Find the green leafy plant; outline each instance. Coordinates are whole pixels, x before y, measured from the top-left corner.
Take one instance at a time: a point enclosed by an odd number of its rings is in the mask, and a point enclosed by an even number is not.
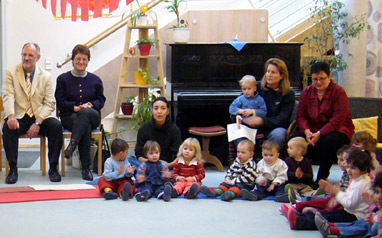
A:
[[[142,39],[138,39],[136,42],[137,45],[141,45],[148,44],[154,46],[157,42],[157,40],[155,39],[150,39],[140,38]]]
[[[149,94],[144,97],[143,100],[134,107],[132,118],[133,119],[132,124],[132,128],[137,130],[139,129],[141,125],[148,121],[152,118],[151,107],[151,103],[160,95],[158,91],[160,90],[158,89],[154,89],[150,92],[149,90]]]
[[[136,96],[131,96],[129,97],[125,97],[125,102],[124,103],[134,104],[136,101]]]
[[[166,9],[170,12],[174,12],[174,15],[175,13],[177,19],[176,24],[176,25],[171,26],[170,29],[177,28],[183,28],[188,27],[188,22],[183,20],[184,19],[180,19],[179,9],[179,5],[181,2],[185,2],[188,0],[163,0],[163,2],[168,3],[170,4],[166,6]]]
[[[344,71],[348,66],[344,59],[344,53],[347,53],[348,56],[352,56],[350,52],[338,52],[340,44],[349,44],[351,38],[357,38],[366,26],[366,15],[359,18],[355,17],[349,17],[347,12],[343,11],[344,3],[336,0],[333,1],[329,0],[315,0],[314,7],[310,8],[311,14],[311,19],[314,19],[315,27],[315,32],[304,39],[307,44],[308,49],[310,49],[313,55],[319,55],[314,60],[309,62],[303,68],[310,68],[310,65],[317,61],[326,61],[331,67],[332,72],[336,74],[341,71]],[[334,55],[328,59],[327,55]]]
[[[138,10],[134,12],[131,16],[131,20],[132,26],[136,27],[137,19],[142,16],[146,16],[146,13],[148,9],[146,6],[142,6],[138,0],[136,0],[136,2],[138,6]],[[123,16],[122,17],[123,19]]]
[[[144,68],[138,68],[137,72],[139,72],[139,73],[143,78],[147,78],[148,76],[148,68],[142,69]]]
[[[157,77],[150,76],[147,80],[147,84],[151,85],[156,86],[160,84],[160,80],[159,76]]]

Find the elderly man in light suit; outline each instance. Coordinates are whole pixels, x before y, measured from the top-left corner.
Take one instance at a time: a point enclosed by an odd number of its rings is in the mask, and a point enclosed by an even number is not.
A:
[[[5,120],[3,128],[3,140],[5,152],[10,166],[10,171],[5,181],[8,184],[13,184],[17,182],[18,178],[17,160],[18,154],[18,140],[21,135],[26,134],[31,138],[38,135],[46,136],[48,138],[49,152],[48,154],[50,166],[49,173],[49,179],[53,182],[61,182],[61,177],[57,170],[57,166],[63,141],[62,136],[62,126],[58,119],[51,116],[55,108],[55,102],[50,74],[35,64],[40,58],[40,50],[38,45],[34,43],[26,43],[22,49],[22,63],[6,69],[2,90],[4,102]]]

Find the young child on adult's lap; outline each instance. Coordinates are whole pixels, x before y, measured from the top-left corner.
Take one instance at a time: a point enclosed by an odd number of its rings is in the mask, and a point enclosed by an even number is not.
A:
[[[163,198],[164,190],[164,183],[171,179],[171,174],[167,166],[167,163],[159,160],[160,156],[161,149],[159,144],[155,141],[150,140],[145,143],[143,148],[144,154],[148,161],[142,163],[138,169],[136,174],[137,186],[138,193],[136,195],[136,201],[145,201],[149,199],[153,195],[158,198]]]
[[[256,180],[256,188],[253,192],[247,189],[241,189],[241,195],[251,201],[256,201],[275,194],[275,202],[289,202],[288,196],[285,192],[285,183],[287,180],[287,173],[288,167],[284,161],[278,158],[279,156],[279,145],[275,141],[267,140],[262,144],[262,153],[263,159],[257,164],[258,176]]]
[[[103,191],[103,197],[107,200],[116,199],[120,197],[125,201],[132,197],[134,193],[135,187],[134,183],[131,179],[134,171],[135,171],[135,167],[130,165],[127,159],[126,159],[129,147],[126,141],[117,138],[112,141],[111,146],[111,157],[105,161],[103,176],[99,178],[98,183],[99,188],[102,193]]]
[[[323,180],[319,180],[320,187],[324,188],[327,193],[334,196],[338,203],[342,205],[344,209],[335,210],[322,212],[323,213],[316,212],[315,214],[311,212],[301,213],[297,212],[293,209],[289,209],[287,216],[291,229],[304,230],[316,230],[315,220],[315,216],[322,216],[330,222],[352,222],[358,219],[364,219],[368,212],[369,205],[362,200],[362,194],[366,192],[370,193],[371,181],[368,174],[373,167],[371,158],[365,151],[358,150],[351,151],[347,160],[347,169],[349,176],[352,180],[348,188],[345,192],[342,192],[339,186],[332,185],[330,182]]]
[[[163,198],[165,201],[169,201],[171,197],[176,197],[183,193],[187,199],[192,199],[196,197],[200,189],[201,184],[201,180],[205,177],[205,173],[201,159],[201,150],[200,145],[198,140],[194,138],[187,138],[181,145],[178,152],[177,161],[174,166],[172,178],[176,181],[174,185],[168,181],[164,186],[164,194]]]
[[[257,173],[256,164],[255,160],[253,159],[254,151],[254,143],[249,140],[243,140],[238,144],[237,149],[237,157],[228,170],[224,180],[216,189],[210,188],[206,186],[202,185],[200,191],[205,194],[209,197],[215,197],[221,195],[221,201],[231,201],[233,198],[240,197],[240,190],[245,188],[249,190],[253,189],[255,185],[255,181],[258,175]]]

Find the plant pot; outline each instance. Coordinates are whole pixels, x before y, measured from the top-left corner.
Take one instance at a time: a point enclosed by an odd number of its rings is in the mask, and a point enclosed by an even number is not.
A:
[[[121,106],[122,113],[125,115],[130,115],[132,114],[134,105],[130,103],[122,103]]]
[[[146,15],[142,16],[139,16],[137,20],[137,25],[147,25],[148,20],[148,16]]]
[[[147,83],[147,75],[146,77],[142,76],[143,75],[139,72],[137,71],[135,72],[134,73],[135,81],[137,85],[146,85]],[[145,73],[148,75],[148,72]]]
[[[151,45],[149,44],[140,44],[142,45],[138,45],[140,51],[140,55],[142,56],[146,56],[149,55],[151,47]]]
[[[185,43],[189,41],[190,33],[190,29],[188,28],[174,28],[173,31],[173,38],[175,43]]]

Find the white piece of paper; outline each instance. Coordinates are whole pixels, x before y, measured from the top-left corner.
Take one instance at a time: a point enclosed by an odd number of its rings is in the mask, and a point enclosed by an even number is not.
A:
[[[239,129],[237,124],[235,123],[231,123],[233,124],[228,124],[227,127],[228,141],[230,142],[239,138],[245,137],[246,138],[250,140],[254,143],[256,143],[256,139],[257,129],[253,129],[246,126],[242,124],[240,125],[240,129]]]
[[[30,185],[28,186],[38,191],[53,190],[72,190],[91,189],[96,189],[94,186],[86,184],[67,184],[63,185]]]

